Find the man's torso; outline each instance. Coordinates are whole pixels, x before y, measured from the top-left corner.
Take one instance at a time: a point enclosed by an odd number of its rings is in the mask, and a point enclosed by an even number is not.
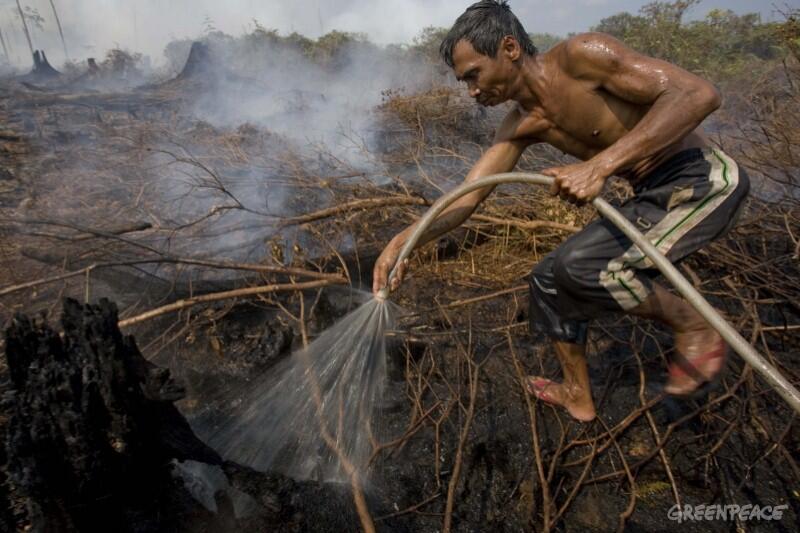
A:
[[[649,110],[649,106],[627,101],[601,88],[596,87],[594,83],[571,76],[563,64],[563,57],[557,47],[542,55],[546,82],[539,91],[540,101],[535,105],[527,107],[517,104],[522,121],[530,125],[522,129],[535,131],[534,140],[548,143],[562,151],[582,160],[590,159],[614,143],[634,128]],[[679,141],[617,174],[634,183],[638,182],[653,169],[674,154],[689,148],[702,148],[708,146],[702,131],[699,127]]]

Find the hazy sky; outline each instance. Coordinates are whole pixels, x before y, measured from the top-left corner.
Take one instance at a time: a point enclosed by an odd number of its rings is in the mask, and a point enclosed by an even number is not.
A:
[[[252,30],[254,19],[267,28],[274,28],[285,34],[295,30],[312,38],[334,29],[367,33],[374,42],[385,43],[409,42],[425,26],[449,26],[472,1],[467,0],[161,0],[53,0],[59,10],[71,55],[75,58],[102,57],[107,49],[116,46],[140,51],[151,56],[155,64],[163,61],[163,47],[172,39],[199,36],[209,20],[218,29],[234,35]],[[562,35],[587,29],[604,17],[623,11],[635,12],[647,1],[639,0],[510,0],[510,5],[529,32],[547,32]],[[738,13],[759,11],[764,19],[776,19],[775,7],[800,7],[800,0],[705,0],[691,12],[691,17],[700,17],[713,8],[729,8]],[[42,29],[33,28],[34,47],[46,49],[52,62],[59,65],[63,57],[49,0],[20,0],[23,6],[34,7],[45,20]],[[16,3],[12,0],[0,0],[0,27],[10,46],[12,59],[30,62],[25,41],[16,14]]]

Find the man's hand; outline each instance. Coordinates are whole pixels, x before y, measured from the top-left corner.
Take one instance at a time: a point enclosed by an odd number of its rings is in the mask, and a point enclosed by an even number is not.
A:
[[[377,260],[374,267],[373,274],[373,293],[377,296],[380,290],[387,286],[388,278],[391,270],[395,265],[402,247],[396,236],[385,248]],[[389,290],[393,291],[397,289],[402,281],[408,265],[408,259],[399,264]]]
[[[549,191],[553,196],[558,195],[564,200],[577,205],[583,205],[591,201],[600,194],[606,181],[610,174],[591,161],[546,169],[540,172],[555,179]]]

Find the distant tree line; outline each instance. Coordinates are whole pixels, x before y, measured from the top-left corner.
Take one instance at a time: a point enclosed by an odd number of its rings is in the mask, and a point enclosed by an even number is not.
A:
[[[745,73],[759,63],[782,58],[789,52],[797,57],[800,50],[800,10],[790,10],[784,13],[784,20],[779,22],[763,22],[759,13],[738,14],[726,9],[713,9],[701,20],[686,21],[687,11],[700,4],[701,0],[653,1],[643,6],[636,15],[624,12],[605,18],[589,30],[610,34],[642,53],[678,64],[687,69],[712,79],[719,80]],[[446,28],[427,27],[416,37],[411,48],[427,60],[438,61],[438,46],[447,31]],[[540,51],[545,51],[566,37],[545,33],[531,33],[530,37]]]
[[[734,78],[789,55],[800,56],[800,10],[794,9],[785,13],[782,21],[765,23],[757,12],[739,15],[730,10],[714,8],[701,20],[687,20],[687,12],[702,0],[653,1],[645,5],[635,14],[624,12],[604,18],[589,30],[611,34],[639,52],[669,61],[716,81]],[[351,57],[353,51],[369,51],[371,55],[382,56],[389,61],[393,58],[419,59],[431,66],[442,66],[438,53],[439,45],[449,29],[441,27],[425,27],[409,44],[380,47],[370,42],[365,34],[332,31],[314,40],[297,33],[282,35],[276,30],[266,28],[256,21],[252,32],[239,37],[230,36],[216,29],[211,21],[206,21],[204,39],[218,46],[237,50],[238,54],[251,57],[265,51],[298,53],[320,66],[335,69]],[[189,41],[174,41],[167,46],[166,55],[176,69],[188,51]],[[548,33],[531,33],[531,38],[540,51],[546,51],[565,37]]]
[[[716,80],[743,73],[753,66],[754,62],[776,59],[786,54],[788,42],[782,33],[786,24],[794,23],[793,14],[787,13],[785,22],[762,22],[760,14],[754,13],[738,15],[730,10],[713,9],[702,20],[686,21],[684,17],[690,8],[699,4],[701,0],[678,0],[672,2],[656,1],[641,7],[638,16],[625,12],[602,19],[592,30],[611,34],[640,52],[678,64],[687,69]]]

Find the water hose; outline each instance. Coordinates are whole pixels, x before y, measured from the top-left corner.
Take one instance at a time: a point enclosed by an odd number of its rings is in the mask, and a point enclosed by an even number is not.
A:
[[[738,354],[760,374],[796,412],[800,413],[800,392],[775,368],[771,365],[729,324],[721,316],[682,275],[666,257],[641,234],[635,226],[604,200],[598,197],[592,203],[599,213],[614,224],[644,253],[679,292],[722,337],[734,351]],[[419,221],[400,253],[397,261],[389,275],[388,280],[392,280],[399,265],[410,256],[422,235],[433,220],[447,207],[459,198],[475,190],[507,183],[520,183],[550,186],[554,178],[535,173],[515,172],[492,175],[462,184],[444,195],[435,202]],[[389,291],[388,286],[381,290],[379,297],[388,298]]]

